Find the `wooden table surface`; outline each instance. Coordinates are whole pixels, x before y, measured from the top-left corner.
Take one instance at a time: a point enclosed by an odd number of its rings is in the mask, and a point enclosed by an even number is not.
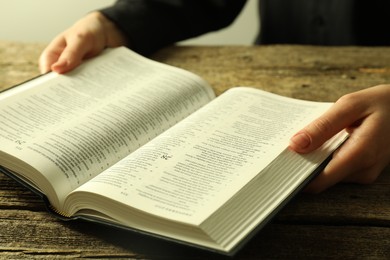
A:
[[[390,83],[390,48],[325,47],[277,46],[246,47],[242,46],[226,46],[222,47],[170,47],[159,52],[152,57],[163,62],[188,69],[200,75],[212,84],[218,94],[227,88],[239,85],[253,86],[269,91],[298,98],[328,101],[334,101],[343,94],[382,83]],[[235,259],[302,258],[337,258],[360,259],[365,258],[390,259],[390,167],[387,167],[377,181],[371,185],[340,184],[318,195],[300,194],[292,201],[236,255]],[[61,258],[131,258],[154,259],[158,258],[173,259],[219,259],[224,257],[139,235],[80,221],[62,222],[48,213],[39,198],[7,177],[0,174],[0,259]],[[0,89],[4,89],[39,74],[37,67],[37,60],[44,44],[27,44],[0,41]]]

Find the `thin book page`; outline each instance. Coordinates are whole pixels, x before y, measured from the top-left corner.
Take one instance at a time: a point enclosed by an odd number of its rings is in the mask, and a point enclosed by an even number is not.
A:
[[[215,240],[227,247],[231,247],[235,245],[249,233],[258,227],[278,210],[282,206],[314,176],[318,173],[319,167],[333,151],[345,141],[348,135],[345,131],[341,131],[313,152],[306,154],[298,154],[287,148],[273,161],[263,170],[261,174],[253,178],[250,183],[245,186],[245,189],[240,190],[235,196],[234,200],[228,201],[213,217],[202,223],[202,228],[207,231]],[[224,221],[219,220],[229,215]]]
[[[14,95],[8,95],[0,105],[0,118],[2,122],[0,137],[3,151],[26,162],[45,175],[55,188],[51,192],[62,198],[72,190],[84,183],[178,122],[214,98],[211,87],[200,78],[186,71],[146,59],[123,48],[109,51],[81,66],[69,74],[52,76],[47,80]],[[57,201],[55,207],[62,203]]]
[[[77,191],[99,194],[151,214],[194,225],[198,225],[204,221],[236,193],[281,153],[288,145],[289,138],[298,130],[330,107],[331,103],[323,103],[295,100],[248,88],[233,88],[222,95],[180,123],[103,173],[78,189],[72,199],[77,197]],[[110,214],[110,204],[100,203],[96,205],[103,213]],[[120,221],[126,222],[126,216],[118,216]]]

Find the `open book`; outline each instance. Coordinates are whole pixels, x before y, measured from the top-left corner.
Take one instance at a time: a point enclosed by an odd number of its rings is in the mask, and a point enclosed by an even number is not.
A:
[[[216,98],[211,87],[199,77],[187,71],[150,60],[123,47],[107,50],[66,75],[48,73],[0,93],[0,163],[2,171],[12,176],[43,196],[52,210],[64,218],[76,219],[81,218],[132,229],[164,238],[231,255],[262,226],[296,193],[315,175],[319,167],[346,138],[346,134],[342,132],[311,154],[301,155],[287,149],[290,136],[331,107],[331,103],[311,102],[284,97],[247,87],[233,87]]]

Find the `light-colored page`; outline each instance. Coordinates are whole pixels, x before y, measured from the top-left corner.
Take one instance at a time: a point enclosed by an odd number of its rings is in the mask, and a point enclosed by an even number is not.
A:
[[[77,190],[100,194],[149,213],[179,221],[197,225],[205,220],[216,209],[223,204],[263,169],[288,146],[289,138],[298,130],[330,107],[330,103],[318,103],[295,100],[248,88],[236,88],[228,91],[180,123]],[[97,206],[107,215],[110,211],[109,206],[102,208],[103,202]],[[119,220],[126,224],[127,218],[124,214]]]
[[[43,173],[56,188],[46,192],[64,195],[118,161],[210,101],[214,96],[210,87],[200,78],[188,72],[146,59],[123,48],[108,51],[95,59],[91,60],[67,75],[49,74],[28,83],[23,87],[25,91],[21,92],[18,88],[2,93],[0,107],[0,135],[1,151],[22,159]],[[1,162],[1,165],[6,165],[10,162]],[[56,201],[55,207],[61,202]]]

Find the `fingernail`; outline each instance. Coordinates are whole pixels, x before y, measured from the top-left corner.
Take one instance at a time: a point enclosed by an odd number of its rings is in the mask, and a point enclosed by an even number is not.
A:
[[[311,139],[307,134],[303,133],[297,133],[297,134],[293,136],[290,140],[290,143],[293,147],[294,148],[304,149],[308,147],[311,143]]]

